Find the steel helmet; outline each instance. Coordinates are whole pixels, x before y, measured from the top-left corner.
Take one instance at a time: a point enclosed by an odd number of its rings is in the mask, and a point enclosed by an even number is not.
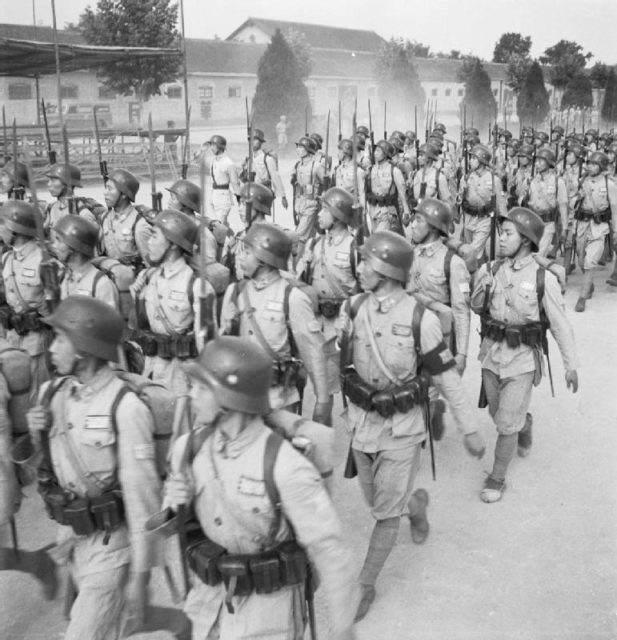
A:
[[[376,145],[376,147],[380,148],[384,154],[386,159],[391,159],[395,153],[395,149],[391,142],[384,140],[380,140]]]
[[[614,154],[617,155],[617,142],[611,142],[607,148],[607,153],[609,153],[609,152]]]
[[[253,209],[267,215],[271,215],[271,210],[274,199],[274,193],[267,186],[254,182],[246,183],[241,187],[239,195],[245,202],[251,204]]]
[[[354,203],[352,195],[347,191],[339,187],[333,187],[328,190],[321,199],[324,207],[338,220],[348,225],[355,225],[355,210],[353,206]]]
[[[296,143],[296,147],[302,146],[309,154],[313,155],[317,152],[317,147],[316,143],[314,139],[308,136],[301,136]]]
[[[63,184],[73,187],[81,187],[81,172],[79,168],[70,164],[56,164],[51,166],[47,173],[45,174],[48,178],[60,180]]]
[[[24,201],[16,200],[12,200],[6,202],[0,209],[6,228],[13,233],[30,237],[36,237],[37,233],[36,217],[39,216],[42,229],[43,222],[42,216],[35,206]]]
[[[425,154],[428,159],[432,160],[439,160],[439,150],[434,144],[426,143],[419,146],[419,155]]]
[[[269,394],[272,376],[272,361],[261,347],[246,339],[233,336],[221,336],[206,343],[198,357],[192,362],[182,365],[188,375],[206,384],[216,395],[218,403],[224,408],[259,415],[270,412]]]
[[[180,203],[194,212],[199,212],[201,208],[201,189],[197,185],[190,181],[182,179],[173,183],[167,190],[171,193],[175,194],[177,199]]]
[[[431,132],[430,137],[434,137],[440,139],[443,143],[444,139],[444,134],[442,130],[440,129],[433,129]]]
[[[394,148],[396,152],[401,153],[404,149],[404,143],[405,145],[404,137],[400,137],[396,135],[391,135],[388,141]]]
[[[506,138],[506,141],[510,141],[512,139],[512,135],[511,131],[507,130],[508,129],[504,129],[500,131],[500,136],[502,136]]]
[[[509,139],[507,145],[511,148],[516,152],[520,149],[521,145],[520,141],[517,139]]]
[[[541,140],[543,143],[547,143],[549,140],[549,135],[545,132],[541,131],[537,131],[539,132],[536,132],[534,137],[537,139]]]
[[[551,168],[555,168],[556,159],[554,151],[548,148],[544,148],[537,151],[536,156],[536,160],[540,158],[540,159],[544,159]]]
[[[587,163],[593,163],[599,165],[602,171],[606,170],[608,166],[609,162],[608,156],[604,152],[596,151],[591,153],[587,159]]]
[[[553,127],[551,133],[556,133],[563,136],[565,132],[564,128],[560,125],[557,125]]]
[[[437,137],[431,135],[426,142],[434,146],[438,149],[440,153],[443,148],[444,144],[444,142],[441,138]]]
[[[265,136],[263,130],[256,128],[252,130],[252,135],[253,139],[257,139],[263,143],[267,142],[266,141]]]
[[[219,150],[224,151],[226,148],[227,142],[225,138],[223,136],[219,135],[213,135],[209,141],[210,145],[216,146]]]
[[[434,130],[438,130],[442,132],[445,135],[447,132],[446,126],[442,123],[438,122],[434,125]]]
[[[525,157],[531,160],[534,154],[534,149],[533,145],[527,144],[521,144],[518,150],[517,155],[521,157]]]
[[[426,219],[427,223],[439,231],[443,236],[449,236],[449,230],[453,220],[453,213],[451,208],[447,203],[435,198],[424,198],[419,203],[415,210],[416,214],[421,214]]]
[[[320,134],[316,133],[313,133],[308,136],[316,143],[316,147],[319,151],[322,147],[323,143],[323,138]]]
[[[480,144],[476,144],[472,149],[470,153],[477,158],[480,162],[486,166],[489,166],[491,161],[492,156],[491,152],[489,148]]]
[[[53,228],[54,231],[67,246],[76,251],[88,257],[93,257],[95,253],[95,248],[98,240],[99,230],[97,226],[80,215],[72,214],[68,214],[59,219]]]
[[[52,315],[41,319],[45,323],[56,329],[62,330],[67,334],[73,345],[80,352],[92,355],[104,360],[113,361],[118,360],[118,348],[122,339],[124,328],[124,322],[121,315],[112,306],[93,297],[78,295],[68,297],[60,303]]]
[[[479,131],[477,128],[473,127],[470,127],[465,130],[465,135],[475,136],[479,136]]]
[[[413,143],[416,139],[417,137],[414,131],[408,130],[405,133],[405,141],[409,144]]]
[[[109,176],[109,178],[116,186],[119,191],[127,197],[133,203],[140,186],[138,179],[130,172],[124,169],[114,169]]]
[[[591,128],[586,131],[584,135],[595,139],[596,138],[597,138],[599,133],[597,129],[593,128]]]
[[[251,226],[243,240],[244,243],[252,249],[258,260],[270,266],[280,269],[286,269],[288,261],[292,248],[292,241],[282,228],[270,223],[259,223]]]
[[[338,144],[338,149],[342,151],[346,155],[352,158],[353,152],[353,144],[352,140],[346,139],[342,139]]]
[[[370,134],[368,127],[364,126],[365,125],[361,125],[357,127],[356,132],[358,134],[360,134],[368,138]]]
[[[377,273],[403,283],[407,282],[413,254],[411,246],[405,238],[391,231],[381,231],[372,233],[361,248],[361,255]]]
[[[529,209],[522,207],[514,207],[504,215],[500,216],[503,219],[511,221],[515,226],[520,234],[530,240],[536,251],[538,250],[542,236],[544,232],[544,223],[539,215]]]
[[[578,160],[584,156],[584,148],[579,142],[575,141],[570,141],[566,147],[566,153],[572,152]]]
[[[7,174],[16,187],[27,187],[29,184],[27,167],[24,163],[12,161],[8,161],[2,168],[2,171]]]
[[[172,209],[169,209],[159,212],[154,221],[154,226],[160,229],[169,242],[173,243],[189,254],[193,253],[194,246],[197,241],[198,235],[198,227],[193,217],[183,212]]]

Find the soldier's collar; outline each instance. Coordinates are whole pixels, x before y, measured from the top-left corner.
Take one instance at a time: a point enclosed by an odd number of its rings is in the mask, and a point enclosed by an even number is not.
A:
[[[278,280],[282,277],[278,271],[270,271],[265,274],[261,275],[258,279],[253,278],[251,281],[256,289],[259,290],[265,289]]]
[[[13,253],[15,258],[19,261],[23,260],[31,255],[35,252],[38,247],[38,243],[35,239],[31,239],[19,247],[13,247]]]
[[[181,256],[173,262],[167,262],[161,265],[161,276],[164,278],[169,278],[177,274],[182,268],[186,263],[185,259]]]
[[[339,229],[335,230],[334,228],[326,232],[326,238],[329,244],[339,245],[348,235],[348,229]]]
[[[401,289],[394,292],[384,297],[379,297],[374,294],[371,294],[372,301],[375,306],[377,311],[382,313],[386,313],[390,311],[402,298],[408,296],[405,290],[401,288]]]
[[[109,385],[110,381],[114,378],[114,374],[112,370],[108,365],[104,365],[94,376],[88,383],[81,383],[78,381],[73,387],[71,393],[80,400],[88,400],[100,392],[104,388]]]
[[[89,262],[83,264],[78,266],[67,266],[67,273],[70,281],[80,282],[92,269],[96,269],[96,267]]]
[[[418,251],[420,256],[424,256],[431,257],[435,254],[439,247],[439,245],[443,244],[441,240],[435,240],[432,242],[418,245],[416,248]]]
[[[213,444],[214,450],[225,458],[236,458],[240,455],[257,439],[261,432],[260,427],[262,423],[260,418],[254,417],[234,439],[230,438],[222,429],[217,428],[213,437]]]
[[[514,270],[518,270],[522,269],[527,266],[534,261],[533,255],[530,254],[520,259],[509,259],[510,266]]]
[[[116,217],[119,221],[124,221],[134,210],[133,204],[129,204],[126,208],[121,211],[119,211],[115,208],[112,210],[115,218]]]

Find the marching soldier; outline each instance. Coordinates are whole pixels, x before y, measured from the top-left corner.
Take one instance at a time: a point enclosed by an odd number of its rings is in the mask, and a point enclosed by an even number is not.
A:
[[[482,457],[484,450],[482,439],[464,413],[465,401],[452,354],[444,343],[439,320],[404,291],[412,261],[412,249],[405,239],[391,232],[372,233],[363,246],[359,271],[361,284],[366,293],[351,298],[342,309],[339,319],[343,392],[348,399],[347,422],[352,435],[351,450],[364,496],[376,521],[359,580],[363,594],[355,619],[363,619],[375,598],[375,582],[396,542],[401,516],[409,516],[413,542],[422,544],[430,531],[426,513],[428,494],[423,488],[413,492],[413,484],[419,465],[421,448],[427,434],[424,415],[427,399],[427,379],[419,375],[420,364],[449,402],[456,425],[465,434],[464,443],[470,454]]]
[[[54,255],[65,267],[65,272],[60,287],[60,299],[62,300],[72,295],[78,295],[94,297],[108,304],[114,309],[119,310],[119,292],[114,282],[91,262],[95,254],[99,231],[99,227],[79,215],[69,214],[59,219],[54,227],[54,238],[52,246]]]
[[[585,311],[586,302],[593,294],[594,289],[593,276],[604,251],[605,239],[607,235],[617,228],[617,186],[612,178],[607,175],[606,170],[609,161],[605,153],[596,151],[590,154],[587,160],[587,175],[582,181],[579,192],[579,201],[575,211],[576,227],[576,247],[579,266],[584,274],[581,290],[574,311],[581,312]]]
[[[24,200],[26,189],[29,185],[27,167],[24,163],[13,161],[8,161],[0,170],[0,192],[7,195],[8,200]]]
[[[490,238],[491,226],[491,217],[505,212],[505,202],[503,197],[499,178],[493,174],[491,166],[491,151],[483,145],[476,145],[471,149],[469,161],[470,173],[461,180],[459,195],[463,213],[463,223],[464,241],[472,245],[480,261],[485,253],[487,242]],[[493,195],[495,196],[496,210],[492,211],[491,200]]]
[[[78,203],[74,195],[74,187],[81,187],[81,172],[78,167],[68,164],[58,164],[51,166],[46,175],[48,182],[48,188],[51,195],[57,200],[47,206],[44,213],[44,227],[47,235],[61,218],[69,214],[78,214],[92,223],[97,224],[96,216],[82,203]]]
[[[140,273],[131,290],[137,309],[137,332],[136,339],[146,357],[143,375],[162,384],[178,395],[187,394],[189,386],[189,381],[181,366],[183,361],[196,357],[198,350],[196,339],[202,326],[200,315],[200,283],[186,259],[192,255],[199,231],[192,218],[187,214],[171,209],[160,212],[155,219],[153,232],[148,242],[149,262],[154,266]],[[203,320],[216,326],[216,315],[215,294],[210,283],[206,283],[206,294],[211,300],[209,307],[211,317]]]
[[[371,158],[371,152],[372,150],[371,145],[370,132],[367,126],[361,125],[356,128],[356,141],[357,147],[356,151],[357,157],[357,164],[367,173],[372,165]]]
[[[320,194],[325,175],[324,166],[316,160],[315,156],[317,149],[315,141],[311,137],[303,136],[296,143],[296,147],[299,158],[294,167],[291,178],[294,194],[294,218],[300,246],[299,253],[301,254],[306,244],[315,234],[317,213],[319,206],[318,198]]]
[[[613,176],[617,175],[617,142],[610,142],[606,148],[606,152],[608,159],[608,164],[607,171],[609,176]]]
[[[538,252],[542,256],[546,256],[554,243],[555,236],[561,234],[568,226],[568,199],[566,186],[564,181],[555,170],[556,158],[552,150],[546,146],[536,151],[535,175],[529,183],[528,191],[524,198],[527,207],[540,216],[544,223],[544,234],[540,242]]]
[[[500,500],[506,487],[505,479],[507,470],[517,448],[521,457],[528,455],[532,444],[532,420],[529,411],[532,387],[539,384],[544,370],[542,350],[546,342],[546,332],[549,328],[558,345],[564,363],[566,383],[576,393],[578,386],[577,361],[572,330],[566,316],[560,286],[553,274],[539,267],[531,254],[537,252],[545,228],[540,216],[525,208],[515,207],[503,218],[500,237],[500,254],[504,259],[483,265],[476,276],[471,301],[473,311],[480,315],[482,340],[479,357],[482,369],[482,384],[490,414],[495,423],[498,435],[492,472],[485,481],[480,498],[488,504]]]
[[[354,181],[353,160],[353,140],[343,139],[338,144],[338,151],[339,163],[334,172],[333,181],[333,185],[343,189],[352,195],[355,195],[355,184],[359,185],[357,197],[359,202],[363,204],[365,196],[365,173],[358,163],[357,169],[357,182]]]
[[[357,598],[349,555],[334,506],[314,465],[265,425],[263,416],[270,411],[268,393],[272,380],[272,364],[261,348],[248,340],[232,337],[221,337],[207,344],[196,362],[186,367],[193,383],[192,402],[197,419],[211,427],[194,433],[192,442],[185,436],[180,438],[172,452],[172,472],[166,484],[166,505],[193,505],[203,535],[198,542],[189,545],[189,565],[198,571],[184,609],[192,620],[194,638],[218,638],[222,640],[242,640],[252,638],[301,640],[304,636],[307,617],[313,624],[312,583],[308,561],[315,565],[330,610],[331,637],[336,640],[353,640],[352,627]],[[185,452],[189,446],[193,454],[183,466],[181,461],[188,458]],[[201,571],[199,567],[216,567],[216,571]],[[304,608],[305,599],[309,607],[307,616]]]
[[[381,139],[376,145],[374,151],[375,163],[369,170],[367,175],[366,196],[368,211],[372,223],[371,228],[373,232],[385,230],[390,230],[403,235],[403,227],[409,223],[410,211],[406,196],[405,182],[401,170],[390,162],[395,150],[390,142]]]
[[[211,188],[209,207],[212,211],[212,217],[228,227],[228,217],[234,202],[235,194],[239,193],[240,187],[237,168],[232,160],[226,153],[227,140],[222,136],[214,135],[210,140],[210,147],[212,155],[207,156],[205,169],[210,178]]]
[[[565,132],[564,128],[560,125],[556,125],[552,127],[551,136],[551,144],[556,156],[559,157],[559,153],[563,144],[563,140]]]
[[[584,144],[587,149],[588,153],[591,153],[598,150],[598,146],[597,142],[599,133],[597,129],[588,129],[584,134]]]
[[[528,191],[530,183],[532,179],[532,166],[534,150],[532,145],[522,144],[517,152],[517,166],[512,174],[508,184],[508,200],[507,204],[508,208],[520,205]]]
[[[50,552],[57,564],[68,567],[69,578],[77,590],[65,639],[103,638],[111,640],[124,637],[130,619],[137,624],[144,622],[149,576],[155,557],[153,539],[145,530],[145,521],[160,505],[160,482],[155,463],[152,417],[146,405],[115,376],[109,365],[116,357],[124,326],[121,316],[108,305],[93,298],[71,295],[45,320],[57,332],[49,353],[60,376],[42,389],[37,405],[28,414],[28,424],[33,437],[42,443],[43,463],[39,470],[39,489],[49,515],[58,523],[56,545]]]
[[[422,144],[419,149],[418,161],[419,167],[411,179],[411,187],[414,207],[425,198],[435,198],[443,201],[450,205],[454,203],[448,184],[447,178],[442,169],[436,167],[435,163],[439,161],[439,152],[438,148],[431,144]]]
[[[405,132],[405,144],[403,154],[404,159],[409,163],[413,170],[417,169],[416,139],[417,137],[414,131],[409,130]]]
[[[566,188],[568,200],[568,222],[564,242],[564,266],[566,270],[566,275],[570,275],[575,270],[575,260],[573,260],[573,252],[575,255],[576,229],[575,211],[582,174],[582,166],[584,151],[582,145],[576,142],[570,140],[564,147],[565,158],[566,162],[562,175]]]
[[[536,153],[543,149],[549,148],[549,136],[546,132],[538,131],[534,135],[533,144],[536,149]]]
[[[287,270],[292,241],[283,230],[272,224],[263,223],[252,225],[244,238],[243,270],[246,280],[229,286],[224,298],[221,314],[221,330],[224,334],[241,336],[259,345],[271,359],[274,372],[273,384],[269,392],[270,403],[273,408],[289,407],[294,408],[300,406],[303,387],[303,367],[311,378],[316,397],[313,419],[324,424],[329,424],[332,401],[331,391],[328,387],[321,326],[315,315],[309,294],[282,277],[280,270]]]

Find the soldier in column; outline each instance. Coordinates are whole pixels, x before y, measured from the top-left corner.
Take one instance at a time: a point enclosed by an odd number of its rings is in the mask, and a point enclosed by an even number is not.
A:
[[[25,164],[17,161],[8,161],[0,170],[0,193],[6,194],[7,200],[24,200],[26,191],[29,185],[27,168]]]
[[[562,177],[565,183],[568,200],[568,223],[564,243],[564,266],[566,270],[566,275],[570,275],[575,270],[576,244],[576,225],[575,212],[582,175],[582,167],[584,152],[582,145],[575,141],[570,140],[564,145],[565,161],[565,167],[562,173]]]
[[[212,154],[208,159],[205,167],[211,182],[211,200],[209,204],[213,218],[228,226],[228,217],[240,188],[238,172],[233,160],[226,153],[227,140],[221,135],[214,135],[210,140],[210,147]]]
[[[353,140],[343,139],[338,144],[338,151],[339,163],[335,169],[332,185],[343,189],[352,195],[355,195],[355,185],[357,184],[358,191],[357,198],[359,203],[363,203],[365,199],[365,172],[358,164],[356,171],[356,180],[354,180],[353,159]]]
[[[372,165],[371,156],[372,151],[371,146],[370,131],[365,125],[359,125],[356,130],[356,139],[357,147],[356,151],[357,155],[357,163],[366,173]]]
[[[508,185],[508,196],[507,207],[510,208],[521,205],[528,193],[529,189],[529,185],[533,177],[532,173],[534,149],[532,145],[521,144],[517,152],[517,166],[510,178]]]
[[[68,164],[57,164],[50,167],[45,175],[48,179],[48,188],[51,195],[57,200],[47,206],[44,213],[44,227],[47,235],[62,217],[69,214],[77,214],[94,224],[98,222],[93,212],[88,209],[82,201],[75,198],[74,189],[81,186],[81,172],[78,167]]]
[[[454,204],[454,200],[448,187],[448,182],[444,171],[435,166],[439,159],[439,150],[433,145],[428,143],[420,145],[418,159],[418,168],[411,178],[412,203],[415,206],[425,198],[436,198],[443,201],[452,206]]]

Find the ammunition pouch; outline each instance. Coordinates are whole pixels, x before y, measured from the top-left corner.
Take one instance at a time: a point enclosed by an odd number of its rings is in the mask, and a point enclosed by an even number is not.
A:
[[[405,414],[428,400],[428,393],[429,381],[427,377],[419,375],[397,387],[384,390],[378,390],[366,383],[353,368],[348,368],[342,376],[342,391],[349,401],[366,411],[376,411],[382,418],[390,418],[397,412]]]
[[[319,312],[323,317],[327,319],[331,319],[337,317],[339,313],[343,300],[328,299],[324,299],[319,302],[318,307]]]
[[[156,356],[166,359],[170,359],[174,358],[183,359],[194,358],[198,354],[194,334],[182,334],[174,336],[143,330],[136,331],[135,340],[142,349],[145,356],[151,357]]]
[[[540,216],[545,223],[554,222],[559,218],[559,211],[558,207],[554,207],[544,211],[535,211],[536,214]]]
[[[300,360],[292,358],[288,360],[281,360],[274,363],[273,370],[272,387],[281,386],[285,388],[290,388],[294,386],[298,386],[299,381],[305,378],[304,368],[303,364]]]
[[[308,184],[309,185],[299,184],[295,185],[295,196],[302,196],[308,199],[316,199],[320,193],[320,189],[318,185]]]
[[[20,336],[24,336],[31,332],[43,331],[48,326],[41,322],[41,314],[35,310],[30,310],[23,312],[15,312],[10,307],[6,306],[0,309],[0,322],[5,329],[9,330],[13,330]]]
[[[610,207],[604,210],[599,212],[594,212],[580,208],[580,209],[575,210],[575,214],[574,216],[576,220],[582,221],[586,222],[592,220],[595,224],[606,223],[611,222],[612,217]]]
[[[398,197],[397,193],[387,194],[383,196],[378,196],[371,192],[366,195],[367,202],[374,206],[391,206],[398,207]]]
[[[542,322],[535,322],[519,325],[512,325],[501,322],[489,317],[481,317],[481,338],[487,338],[497,342],[505,342],[511,348],[517,348],[522,345],[526,345],[533,348],[543,345],[546,337],[546,328]]]
[[[224,184],[219,184],[215,182],[213,182],[212,187],[213,189],[220,190],[228,190],[230,185],[228,184],[230,183]]]
[[[464,213],[473,216],[483,217],[487,216],[492,212],[492,208],[490,204],[478,207],[470,205],[467,200],[463,200],[462,205],[462,209]]]

